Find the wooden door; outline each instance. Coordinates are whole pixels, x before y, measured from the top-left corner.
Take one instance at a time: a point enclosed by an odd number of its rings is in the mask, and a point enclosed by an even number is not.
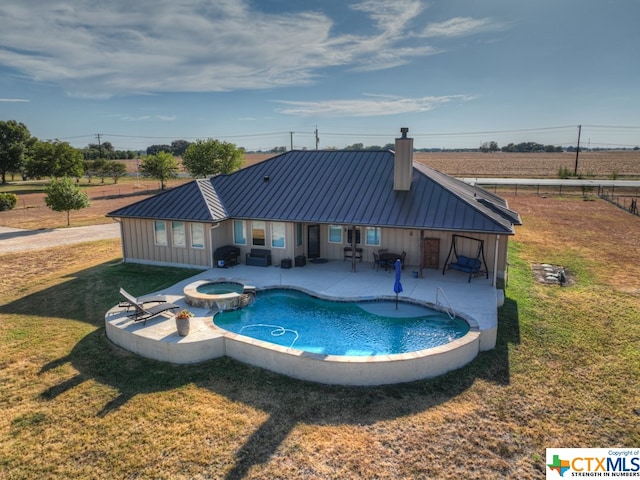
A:
[[[440,248],[440,239],[436,238],[425,238],[423,244],[423,268],[430,268],[439,269]]]

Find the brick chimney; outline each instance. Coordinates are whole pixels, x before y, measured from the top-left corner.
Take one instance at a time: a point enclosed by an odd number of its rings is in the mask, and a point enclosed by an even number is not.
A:
[[[408,128],[404,127],[401,130],[402,137],[395,139],[394,181],[394,190],[399,191],[409,191],[411,185],[413,173],[413,138],[407,138]]]

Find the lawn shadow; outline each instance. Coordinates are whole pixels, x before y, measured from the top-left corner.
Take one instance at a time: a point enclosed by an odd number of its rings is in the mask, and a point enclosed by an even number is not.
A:
[[[123,263],[118,259],[73,273],[63,278],[62,282],[55,285],[24,296],[4,305],[0,305],[0,314],[13,314],[37,316],[49,319],[68,319],[87,323],[96,326],[103,326],[105,313],[122,299],[119,293],[121,287],[134,295],[141,295],[150,291],[158,291],[201,272],[201,270],[195,270],[165,267],[143,266]]]

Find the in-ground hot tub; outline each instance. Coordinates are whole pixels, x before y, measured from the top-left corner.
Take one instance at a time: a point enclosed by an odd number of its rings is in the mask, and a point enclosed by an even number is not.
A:
[[[245,285],[236,281],[224,279],[208,279],[194,282],[186,286],[183,291],[186,303],[194,307],[203,308],[225,310],[231,310],[239,308],[248,304],[255,296],[255,287]]]

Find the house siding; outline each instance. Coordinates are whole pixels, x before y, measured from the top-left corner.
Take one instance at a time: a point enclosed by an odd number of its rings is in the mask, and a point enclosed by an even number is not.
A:
[[[171,222],[167,221],[168,246],[155,245],[154,224],[153,220],[137,219],[122,219],[123,245],[124,262],[163,265],[188,266],[203,268],[213,268],[213,252],[218,248],[225,245],[233,245],[233,227],[232,221],[221,222],[216,228],[211,224],[205,224],[205,249],[191,248],[191,233],[190,222],[185,222],[186,247],[177,247],[172,245],[173,241]],[[383,248],[398,254],[406,252],[405,264],[414,267],[419,267],[421,259],[421,242],[420,229],[381,228],[381,246],[369,246],[365,244],[365,230],[361,227],[361,243],[357,247],[362,248],[363,262],[373,262],[373,253]],[[303,224],[303,243],[301,247],[295,246],[296,223],[284,222],[286,235],[285,248],[271,248],[271,222],[266,222],[266,247],[252,247],[249,231],[246,245],[236,245],[241,251],[239,262],[244,263],[245,255],[253,248],[263,248],[271,250],[273,265],[279,265],[284,258],[292,259],[299,255],[306,255],[307,247],[307,224]],[[352,226],[342,225],[342,243],[328,243],[329,225],[320,225],[321,247],[321,257],[331,260],[344,260],[344,247],[351,246],[347,241],[347,230]],[[436,238],[440,240],[439,261],[439,269],[443,269],[450,248],[454,232],[423,230],[423,238]],[[484,241],[484,252],[489,274],[492,277],[495,264],[495,252],[496,236],[483,234],[467,235]],[[505,275],[508,236],[502,235],[498,237],[498,269],[496,273],[497,278],[504,279]],[[459,254],[473,257],[477,255],[478,242],[459,237],[456,247]],[[250,230],[250,219],[246,226]]]
[[[124,261],[134,263],[151,263],[161,265],[186,265],[205,268],[212,267],[211,242],[209,232],[212,224],[204,224],[204,248],[191,248],[191,222],[184,222],[185,228],[185,240],[186,246],[182,247],[174,246],[171,225],[171,221],[166,221],[168,245],[164,246],[155,244],[154,225],[154,220],[123,218],[122,223]]]

